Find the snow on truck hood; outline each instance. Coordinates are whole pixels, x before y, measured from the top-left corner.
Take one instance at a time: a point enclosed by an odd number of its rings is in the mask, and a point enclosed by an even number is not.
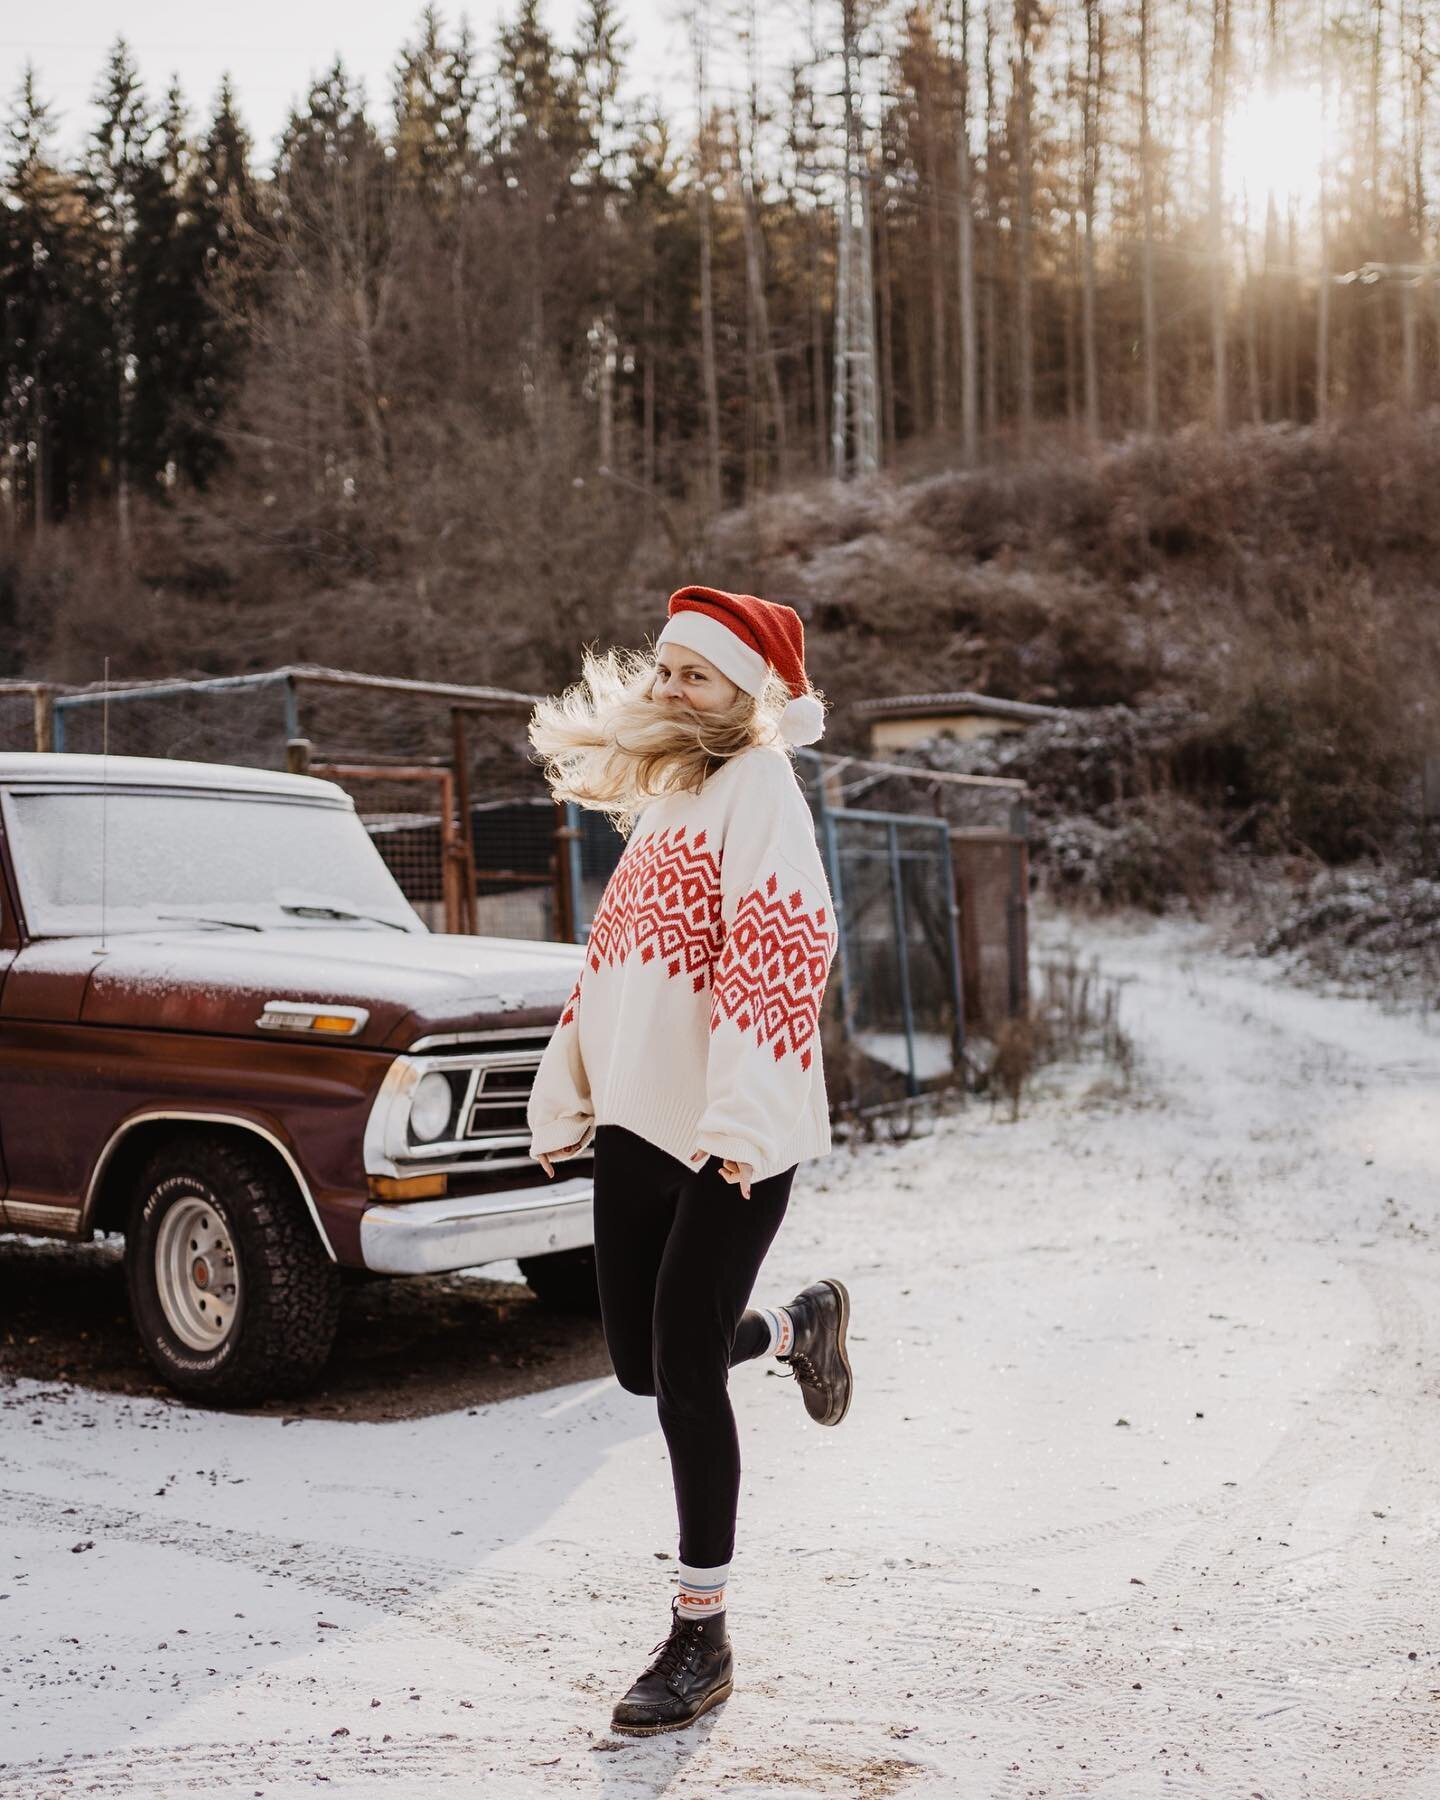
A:
[[[423,1034],[552,1022],[577,977],[584,956],[579,946],[479,937],[306,927],[251,934],[210,929],[114,935],[102,949],[98,939],[41,941],[21,953],[6,985],[5,1010],[10,1011],[11,985],[54,996],[59,1014],[99,1025],[265,1036],[255,1024],[267,1000],[310,1001],[366,1008],[370,1018],[351,1044],[402,1047]],[[61,999],[68,975],[83,985],[66,1007]],[[33,1018],[39,1009],[20,1008]]]

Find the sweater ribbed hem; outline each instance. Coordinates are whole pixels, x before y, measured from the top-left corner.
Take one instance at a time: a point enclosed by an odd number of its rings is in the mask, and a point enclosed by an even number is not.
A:
[[[621,1126],[659,1148],[690,1169],[702,1166],[693,1154],[700,1148],[718,1154],[698,1134],[702,1111],[658,1089],[653,1081],[631,1080],[594,1096],[597,1123]],[[827,1155],[832,1146],[827,1113],[803,1115],[787,1138],[766,1157],[757,1146],[743,1145],[741,1140],[726,1137],[724,1155],[752,1164],[753,1180],[762,1180],[804,1161]]]

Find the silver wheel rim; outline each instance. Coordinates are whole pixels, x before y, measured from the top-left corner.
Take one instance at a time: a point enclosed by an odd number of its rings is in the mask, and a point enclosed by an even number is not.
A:
[[[231,1238],[217,1210],[202,1198],[187,1196],[170,1205],[160,1225],[155,1246],[156,1289],[168,1326],[186,1346],[199,1351],[223,1344],[232,1328],[240,1295],[240,1273]]]

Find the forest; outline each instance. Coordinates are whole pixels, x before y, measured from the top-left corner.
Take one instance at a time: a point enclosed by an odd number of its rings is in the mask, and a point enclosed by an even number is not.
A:
[[[88,139],[63,157],[38,61],[9,97],[0,185],[0,674],[76,681],[187,672],[230,672],[301,659],[539,689],[572,677],[578,641],[641,636],[679,579],[710,579],[792,600],[810,621],[814,675],[831,697],[966,685],[1061,704],[1138,706],[1174,694],[1216,724],[1218,769],[1258,718],[1273,750],[1329,771],[1342,744],[1361,823],[1320,836],[1350,855],[1392,844],[1424,752],[1436,748],[1437,331],[1436,0],[939,0],[908,7],[813,0],[787,59],[770,50],[755,9],[696,0],[687,17],[691,80],[661,101],[635,97],[625,28],[612,0],[588,0],[573,42],[556,41],[536,0],[523,0],[489,43],[428,8],[396,54],[391,92],[367,97],[339,59],[313,82],[274,145],[255,145],[230,82],[201,110],[115,42],[98,76]]]

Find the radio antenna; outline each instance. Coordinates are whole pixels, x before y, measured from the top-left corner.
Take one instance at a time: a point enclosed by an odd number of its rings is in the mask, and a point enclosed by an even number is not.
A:
[[[107,655],[104,660],[102,691],[102,775],[100,901],[100,948],[103,954],[106,947],[107,876],[108,854],[107,830],[108,820],[108,748],[110,659]]]

